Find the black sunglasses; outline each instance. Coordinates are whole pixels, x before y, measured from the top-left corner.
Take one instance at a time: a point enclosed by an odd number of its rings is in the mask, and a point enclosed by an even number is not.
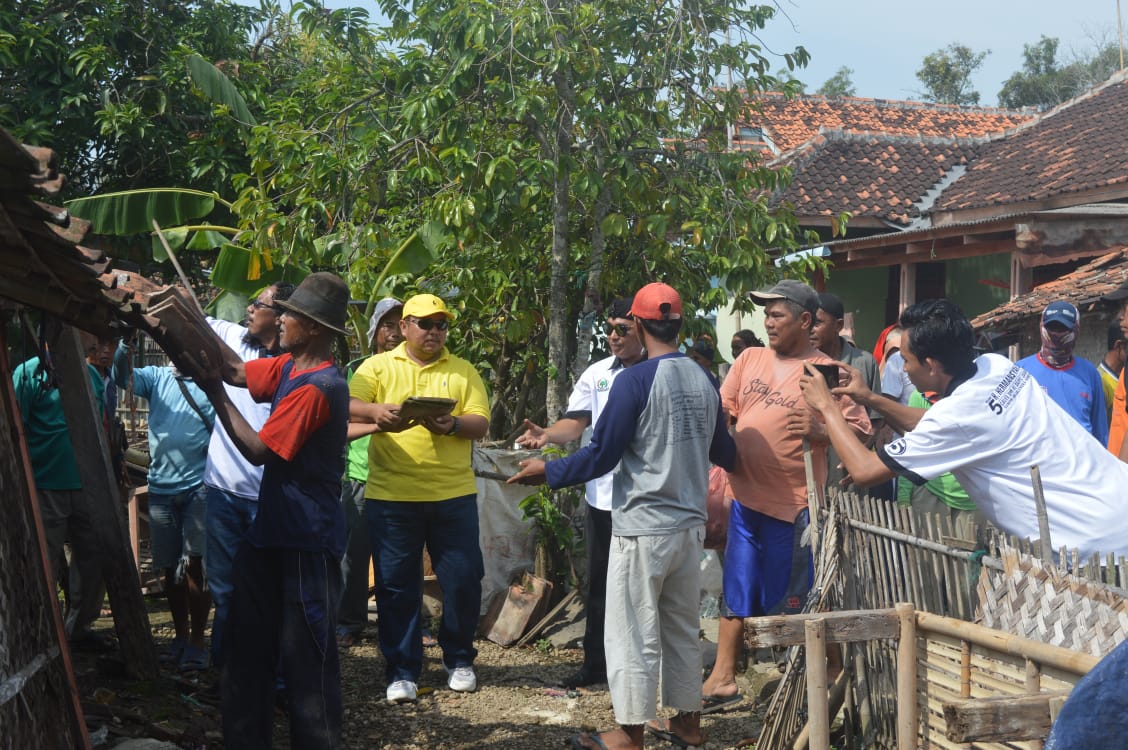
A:
[[[411,318],[410,320],[423,331],[429,331],[434,328],[440,331],[447,331],[450,322],[446,319],[436,320],[428,318]]]
[[[621,337],[625,337],[632,333],[633,329],[633,326],[629,324],[607,324],[606,333],[609,336],[616,332]]]
[[[270,303],[265,303],[260,301],[256,299],[250,305],[255,309],[268,309],[277,312],[278,308]]]

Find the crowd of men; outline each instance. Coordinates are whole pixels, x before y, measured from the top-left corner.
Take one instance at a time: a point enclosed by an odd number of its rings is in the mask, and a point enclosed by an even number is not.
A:
[[[559,460],[527,459],[510,481],[559,487],[586,483],[586,626],[580,670],[563,681],[570,688],[608,683],[618,727],[571,737],[575,748],[642,748],[646,732],[683,746],[702,743],[700,717],[741,700],[736,684],[743,618],[800,611],[813,576],[808,503],[810,483],[896,488],[897,502],[973,524],[985,519],[1018,536],[1039,536],[1029,466],[1040,466],[1052,542],[1088,553],[1128,552],[1128,508],[1116,491],[1128,481],[1124,372],[1128,284],[1105,299],[1121,308],[1099,368],[1074,356],[1081,314],[1066,300],[1049,304],[1040,318],[1041,349],[1018,363],[976,349],[972,327],[958,307],[944,299],[913,304],[881,336],[873,356],[848,338],[842,299],[787,279],[751,296],[764,310],[766,346],[749,330],[733,335],[731,368],[715,377],[716,346],[704,336],[682,349],[683,304],[676,289],[657,282],[607,306],[607,356],[579,376],[565,412],[547,428],[528,421],[518,443],[529,450],[584,439],[582,448]],[[436,637],[450,690],[476,691],[475,646],[484,571],[471,447],[489,432],[489,400],[479,372],[445,346],[456,313],[431,293],[377,303],[367,332],[372,354],[338,369],[331,352],[346,327],[349,288],[334,274],[314,273],[297,286],[268,286],[247,307],[245,325],[206,320],[224,352],[223,362],[188,373],[172,367],[135,367],[128,341],[109,360],[113,342],[88,342],[91,388],[100,415],[112,422],[111,388],[127,389],[149,401],[149,484],[154,566],[162,571],[176,636],[161,657],[184,672],[218,667],[226,743],[233,747],[270,747],[275,702],[285,697],[293,747],[338,747],[343,733],[338,649],[355,643],[367,622],[368,570],[373,567],[388,702],[415,702],[423,669],[422,561],[426,550],[442,591],[442,613]],[[53,564],[61,565],[63,540],[72,542],[67,633],[75,645],[102,645],[89,626],[101,608],[100,564],[58,394],[39,356],[14,372]],[[699,580],[710,467],[726,471],[731,502],[723,562],[723,603],[716,661],[705,679],[698,633]],[[204,629],[214,604],[210,652]],[[409,402],[447,406],[414,411]],[[678,713],[660,720],[658,703]]]

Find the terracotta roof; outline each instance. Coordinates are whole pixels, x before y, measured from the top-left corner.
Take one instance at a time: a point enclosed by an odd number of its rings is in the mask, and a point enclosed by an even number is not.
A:
[[[1102,85],[1051,110],[1015,131],[983,147],[978,161],[942,195],[936,206],[936,210],[954,210],[1047,199],[1055,196],[1115,185],[1128,185],[1128,170],[1125,163],[1128,150],[1128,130],[1123,126],[1128,117],[1128,73],[1120,72]]]
[[[925,194],[947,178],[953,168],[973,160],[981,140],[913,137],[825,130],[798,148],[771,162],[768,166],[787,165],[793,167],[794,175],[791,185],[773,197],[773,203],[790,202],[800,216],[833,215],[849,210],[855,217],[869,216],[904,227],[920,216]]]
[[[99,251],[79,246],[89,227],[87,222],[70,216],[67,211],[32,199],[32,193],[49,199],[57,197],[65,179],[58,173],[54,152],[48,149],[24,146],[0,128],[0,297],[43,310],[74,326],[96,333],[110,332],[119,316],[140,310],[132,302],[133,290],[154,287],[142,278],[111,274],[109,260]]]
[[[1100,257],[1053,281],[1041,285],[992,310],[982,314],[971,321],[974,329],[1004,329],[1032,315],[1039,315],[1050,302],[1061,299],[1068,300],[1083,311],[1098,303],[1100,297],[1116,289],[1128,279],[1128,247],[1122,247]]]
[[[893,100],[805,95],[790,99],[779,93],[767,92],[750,97],[745,119],[737,123],[733,141],[736,148],[766,147],[772,155],[787,152],[812,139],[822,128],[913,136],[967,138],[999,133],[1016,127],[1036,116],[1033,110],[1015,110]]]

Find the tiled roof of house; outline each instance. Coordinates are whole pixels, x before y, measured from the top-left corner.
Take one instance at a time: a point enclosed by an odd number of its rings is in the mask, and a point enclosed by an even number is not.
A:
[[[999,133],[1018,126],[1034,117],[1033,111],[974,107],[907,101],[886,100],[850,97],[802,96],[790,99],[779,93],[758,93],[750,99],[745,119],[737,124],[734,146],[748,148],[751,144],[741,143],[741,137],[755,141],[756,131],[761,132],[760,147],[768,147],[770,153],[779,154],[795,149],[818,134],[820,128],[926,137],[969,138]]]
[[[790,202],[801,216],[835,215],[847,210],[856,217],[869,216],[900,226],[907,226],[921,214],[921,201],[928,191],[946,178],[954,167],[966,164],[975,157],[976,149],[981,142],[968,139],[929,138],[824,130],[818,135],[768,165],[790,165],[795,172],[791,185],[773,197],[773,203]]]
[[[150,284],[139,277],[121,276],[111,272],[109,261],[101,252],[78,245],[88,230],[89,223],[70,216],[67,211],[32,199],[31,195],[52,199],[57,197],[64,181],[58,171],[54,153],[49,149],[24,146],[0,128],[0,297],[43,310],[77,327],[96,333],[108,333],[115,327],[119,316],[138,309],[132,302],[134,289],[148,289]]]
[[[976,163],[939,198],[937,210],[955,210],[1038,200],[1115,185],[1128,185],[1126,158],[1128,151],[1128,73],[1123,72],[1114,76],[1105,84],[1059,106],[1013,132],[984,146]]]
[[[1128,278],[1128,248],[1122,247],[1100,257],[1053,281],[1041,285],[992,310],[982,314],[971,321],[974,329],[1000,330],[1005,329],[1030,316],[1039,315],[1050,302],[1063,299],[1071,302],[1082,311],[1099,302],[1100,297],[1120,287]]]

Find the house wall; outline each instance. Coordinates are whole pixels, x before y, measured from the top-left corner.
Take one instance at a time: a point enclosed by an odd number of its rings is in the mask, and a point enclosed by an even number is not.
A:
[[[1010,253],[1003,253],[993,255],[945,261],[945,294],[948,299],[958,304],[969,320],[1010,301]]]
[[[837,270],[831,269],[827,276],[826,291],[834,293],[842,299],[847,315],[853,312],[853,334],[856,345],[863,349],[872,350],[878,335],[891,321],[886,321],[885,316],[889,271],[885,266],[880,268],[853,270]]]

